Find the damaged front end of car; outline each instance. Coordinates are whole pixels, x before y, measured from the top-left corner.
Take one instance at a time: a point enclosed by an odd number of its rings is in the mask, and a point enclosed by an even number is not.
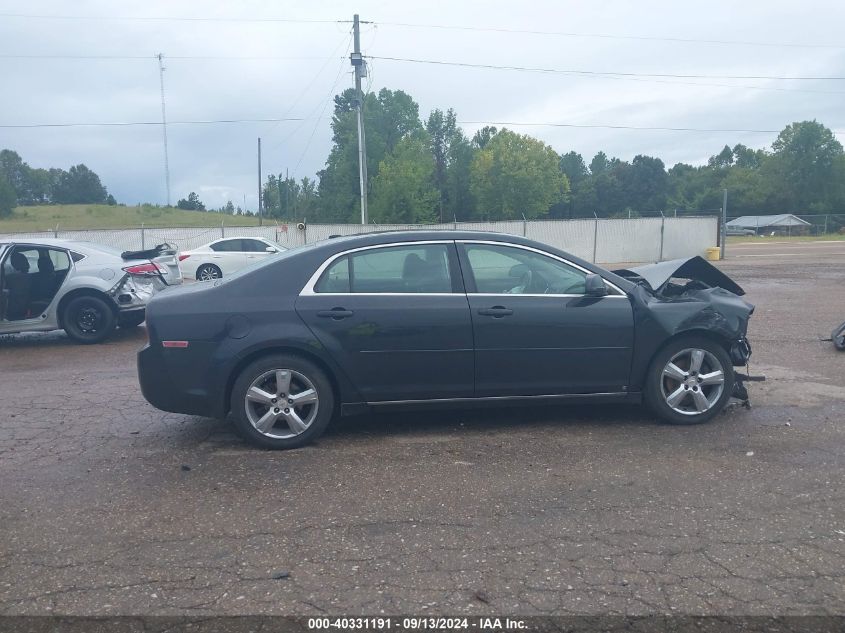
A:
[[[748,393],[744,382],[765,380],[764,376],[752,376],[748,370],[752,351],[747,338],[748,323],[755,307],[743,299],[744,290],[720,270],[699,256],[662,262],[654,264],[612,271],[636,284],[631,293],[637,327],[646,344],[659,346],[661,341],[685,333],[703,333],[718,338],[724,345],[734,366],[746,368],[746,374],[736,372],[732,395],[748,407]]]

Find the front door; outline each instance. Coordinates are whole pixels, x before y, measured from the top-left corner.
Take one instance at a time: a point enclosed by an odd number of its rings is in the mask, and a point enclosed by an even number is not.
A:
[[[557,257],[529,247],[501,243],[465,242],[459,244],[467,288],[475,341],[476,395],[480,397],[604,393],[624,392],[628,386],[633,340],[633,315],[628,297],[619,292],[602,297],[584,296],[586,271]]]
[[[467,299],[463,291],[454,241],[442,241],[368,247],[333,256],[303,291],[297,301],[296,310],[319,340],[340,364],[366,401],[373,402],[460,398],[473,396],[473,334]]]

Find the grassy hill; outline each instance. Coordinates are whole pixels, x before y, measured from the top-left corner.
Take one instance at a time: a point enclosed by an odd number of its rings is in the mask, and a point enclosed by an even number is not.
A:
[[[222,221],[228,226],[258,226],[258,219],[251,216],[236,216],[207,212],[189,211],[171,207],[158,207],[150,205],[132,206],[84,205],[57,205],[17,207],[10,217],[0,219],[0,233],[51,230],[58,225],[60,229],[129,228],[144,225],[148,227],[206,227],[219,226]]]

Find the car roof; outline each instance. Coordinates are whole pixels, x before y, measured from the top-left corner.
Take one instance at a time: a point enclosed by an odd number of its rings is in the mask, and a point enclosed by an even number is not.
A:
[[[422,230],[393,230],[377,231],[353,235],[333,237],[322,241],[321,244],[340,244],[349,245],[353,248],[357,245],[363,246],[399,242],[451,240],[477,240],[510,242],[528,244],[538,244],[524,237],[506,233],[487,231],[455,230]],[[542,245],[546,248],[551,249],[548,245]]]
[[[69,249],[83,250],[92,249],[101,250],[111,248],[107,246],[93,242],[89,242],[78,240],[69,240],[57,238],[25,237],[12,237],[7,240],[4,240],[3,244],[13,244],[43,246],[51,246]]]
[[[233,236],[228,236],[220,238],[213,240],[208,243],[216,243],[222,241],[237,239],[255,239],[263,241],[268,241],[268,238],[261,236],[252,236],[237,235]]]

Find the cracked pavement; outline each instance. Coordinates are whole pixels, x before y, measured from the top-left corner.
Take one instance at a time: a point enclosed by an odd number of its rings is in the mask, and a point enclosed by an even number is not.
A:
[[[316,445],[290,452],[268,452],[247,447],[224,422],[159,412],[144,401],[137,386],[133,354],[144,342],[143,328],[120,333],[105,345],[86,347],[70,344],[62,333],[3,337],[0,346],[0,615],[390,614],[845,614],[845,408],[844,355],[816,339],[844,320],[845,248],[803,246],[795,256],[783,257],[775,245],[733,248],[722,268],[744,286],[757,309],[749,335],[755,349],[752,370],[770,375],[769,382],[751,385],[752,410],[734,408],[707,425],[683,428],[658,425],[642,409],[612,406],[519,408],[405,413],[342,419]]]

